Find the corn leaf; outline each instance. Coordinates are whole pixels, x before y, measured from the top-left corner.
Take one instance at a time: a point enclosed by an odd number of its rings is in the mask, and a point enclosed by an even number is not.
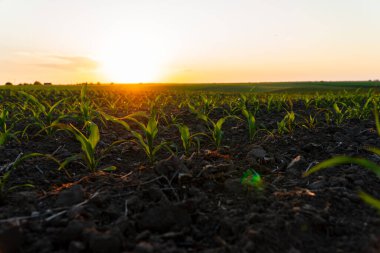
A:
[[[359,192],[359,197],[365,202],[370,205],[374,207],[380,212],[380,200],[375,198],[368,194],[362,191]]]
[[[98,126],[94,123],[93,122],[89,122],[88,124],[90,128],[90,135],[88,139],[88,140],[91,145],[93,150],[94,150],[100,139],[100,135]]]
[[[380,166],[373,162],[363,158],[359,158],[344,156],[338,156],[324,161],[311,168],[311,169],[304,173],[303,176],[305,177],[322,169],[333,167],[338,165],[349,164],[356,164],[360,166],[364,167],[372,171],[378,175],[376,176],[380,176]]]

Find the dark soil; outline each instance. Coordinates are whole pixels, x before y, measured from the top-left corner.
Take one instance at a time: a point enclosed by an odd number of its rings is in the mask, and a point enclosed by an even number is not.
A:
[[[155,165],[150,165],[141,149],[131,142],[116,148],[103,160],[102,166],[113,165],[118,167],[117,171],[91,173],[78,163],[71,164],[66,171],[56,171],[57,165],[53,162],[39,158],[28,160],[16,169],[11,178],[12,186],[29,182],[34,184],[35,188],[20,188],[7,195],[0,207],[0,253],[17,252],[136,252],[140,253],[161,252],[284,252],[292,253],[305,252],[380,252],[380,215],[373,208],[362,202],[357,193],[362,190],[380,199],[380,181],[375,174],[357,166],[346,165],[324,170],[303,179],[302,173],[316,163],[338,154],[362,156],[379,163],[380,159],[364,150],[365,146],[380,146],[380,141],[374,129],[375,123],[371,121],[350,120],[341,126],[328,126],[323,123],[311,130],[299,127],[291,134],[280,136],[260,132],[253,143],[248,143],[246,125],[241,121],[233,120],[225,124],[224,147],[216,152],[211,143],[203,143],[200,153],[195,153],[189,157],[173,156],[162,151]],[[40,137],[23,144],[11,143],[1,150],[0,157],[1,165],[11,162],[22,152],[55,153],[56,157],[61,159],[81,151],[74,138],[60,131],[55,137]],[[119,139],[131,137],[122,127],[110,123],[107,128],[102,127],[100,147]],[[246,189],[240,182],[241,176],[249,168],[255,169],[264,179],[264,190]],[[283,117],[283,113],[262,113],[256,117],[269,131],[276,127],[276,121]],[[194,132],[202,130],[202,126],[193,115],[183,111],[181,116]],[[167,140],[173,140],[180,146],[178,132],[175,128],[161,129],[159,135]]]

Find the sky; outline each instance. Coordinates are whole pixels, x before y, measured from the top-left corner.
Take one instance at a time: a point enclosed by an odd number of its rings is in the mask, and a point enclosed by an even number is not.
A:
[[[260,82],[283,81],[358,80],[380,79],[380,0],[188,0],[0,0],[0,83],[10,82],[19,83],[36,81],[58,83],[103,82],[128,83],[151,82],[199,83],[212,82]]]

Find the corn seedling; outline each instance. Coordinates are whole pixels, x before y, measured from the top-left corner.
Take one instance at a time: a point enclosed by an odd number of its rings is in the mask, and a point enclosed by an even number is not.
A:
[[[209,113],[214,107],[214,103],[215,104],[212,98],[208,97],[204,96],[206,95],[201,95],[202,106],[201,109],[202,107],[202,112],[205,114]]]
[[[87,96],[87,85],[83,85],[81,90],[80,97],[80,103],[79,107],[80,111],[80,118],[83,123],[85,123],[93,120],[94,116],[94,112],[92,104],[90,100]]]
[[[223,134],[222,127],[223,125],[227,119],[231,118],[235,118],[239,119],[238,117],[229,115],[230,116],[226,116],[219,119],[215,122],[205,114],[198,113],[197,117],[202,120],[206,122],[207,126],[208,127],[211,134],[211,138],[213,141],[217,149],[219,149],[220,148],[224,133]]]
[[[130,131],[135,139],[132,141],[140,146],[143,150],[149,159],[150,163],[154,163],[156,155],[159,150],[164,147],[168,149],[167,142],[163,142],[157,145],[155,143],[158,133],[158,121],[157,114],[153,113],[149,118],[147,124],[145,124],[134,117],[138,116],[142,116],[146,117],[144,113],[139,112],[134,114],[129,115],[122,118],[117,118],[112,116],[106,115],[106,119],[120,124],[124,126],[126,130]],[[140,133],[131,129],[130,125],[123,120],[126,119],[135,122],[143,134]]]
[[[272,108],[273,102],[273,97],[274,99],[273,95],[271,95],[267,97],[266,109],[268,113],[269,112],[270,112]]]
[[[308,97],[305,97],[304,100],[304,104],[306,109],[310,109],[309,108],[313,101],[314,100]]]
[[[309,117],[304,117],[305,122],[304,123],[302,126],[303,127],[310,130],[311,129],[317,128],[316,127],[317,122],[316,115],[315,116],[309,115]]]
[[[254,116],[251,112],[246,109],[242,109],[242,113],[245,118],[246,118],[248,129],[249,136],[249,140],[252,141],[257,132],[256,120]]]
[[[189,153],[191,146],[195,143],[197,144],[198,150],[199,152],[200,146],[200,139],[196,137],[200,135],[206,135],[202,133],[198,133],[191,135],[190,132],[189,128],[185,125],[181,124],[177,124],[178,130],[179,130],[182,143],[182,145],[184,149],[186,155],[189,155]]]
[[[295,114],[292,110],[291,112],[287,112],[287,113],[284,117],[280,122],[277,122],[278,132],[281,135],[285,133],[292,133],[294,129],[295,121]]]
[[[20,93],[27,98],[27,100],[32,102],[33,106],[29,109],[32,113],[33,122],[32,124],[37,126],[40,130],[36,135],[44,131],[49,136],[53,134],[55,130],[53,126],[58,123],[65,118],[67,118],[67,115],[59,115],[58,117],[54,117],[56,113],[56,108],[67,99],[66,98],[62,99],[55,103],[51,105],[46,102],[45,104],[39,101],[37,98],[30,94],[21,91]]]
[[[337,126],[338,124],[338,126],[342,124],[345,119],[347,112],[348,111],[344,111],[343,113],[342,107],[341,109],[336,102],[335,104],[334,102],[333,107],[335,114],[335,122]]]
[[[131,132],[132,134],[135,138],[134,142],[138,144],[143,149],[147,156],[150,162],[153,163],[155,160],[156,154],[161,148],[165,147],[168,149],[167,143],[165,142],[161,142],[161,143],[157,145],[155,144],[155,140],[158,134],[158,119],[156,114],[152,115],[151,115],[146,125],[143,123],[133,118],[129,118],[137,124],[144,135],[142,135],[138,132],[132,130]]]
[[[0,146],[4,146],[11,138],[15,139],[17,142],[18,140],[16,136],[17,132],[12,133],[11,128],[8,128],[7,123],[7,121],[9,117],[9,113],[7,110],[3,109],[0,114]]]
[[[69,132],[74,135],[75,139],[80,143],[82,152],[80,154],[72,156],[68,158],[61,164],[59,169],[65,168],[68,164],[72,162],[80,159],[85,162],[85,167],[87,167],[91,172],[95,172],[97,169],[101,159],[103,158],[102,153],[99,157],[96,152],[96,148],[98,143],[100,139],[100,135],[98,126],[94,122],[89,121],[85,124],[89,132],[89,136],[87,137],[78,129],[74,126],[72,124],[68,125],[62,124],[56,124],[55,126],[61,129]],[[113,166],[110,166],[101,170],[109,171],[117,169]]]

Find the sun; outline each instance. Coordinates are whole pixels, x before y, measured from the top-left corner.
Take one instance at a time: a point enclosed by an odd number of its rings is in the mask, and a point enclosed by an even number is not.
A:
[[[130,42],[125,44],[115,44],[108,47],[96,58],[100,64],[102,73],[110,82],[125,83],[138,83],[159,82],[162,72],[162,67],[165,56],[156,48],[146,45],[142,45]]]

